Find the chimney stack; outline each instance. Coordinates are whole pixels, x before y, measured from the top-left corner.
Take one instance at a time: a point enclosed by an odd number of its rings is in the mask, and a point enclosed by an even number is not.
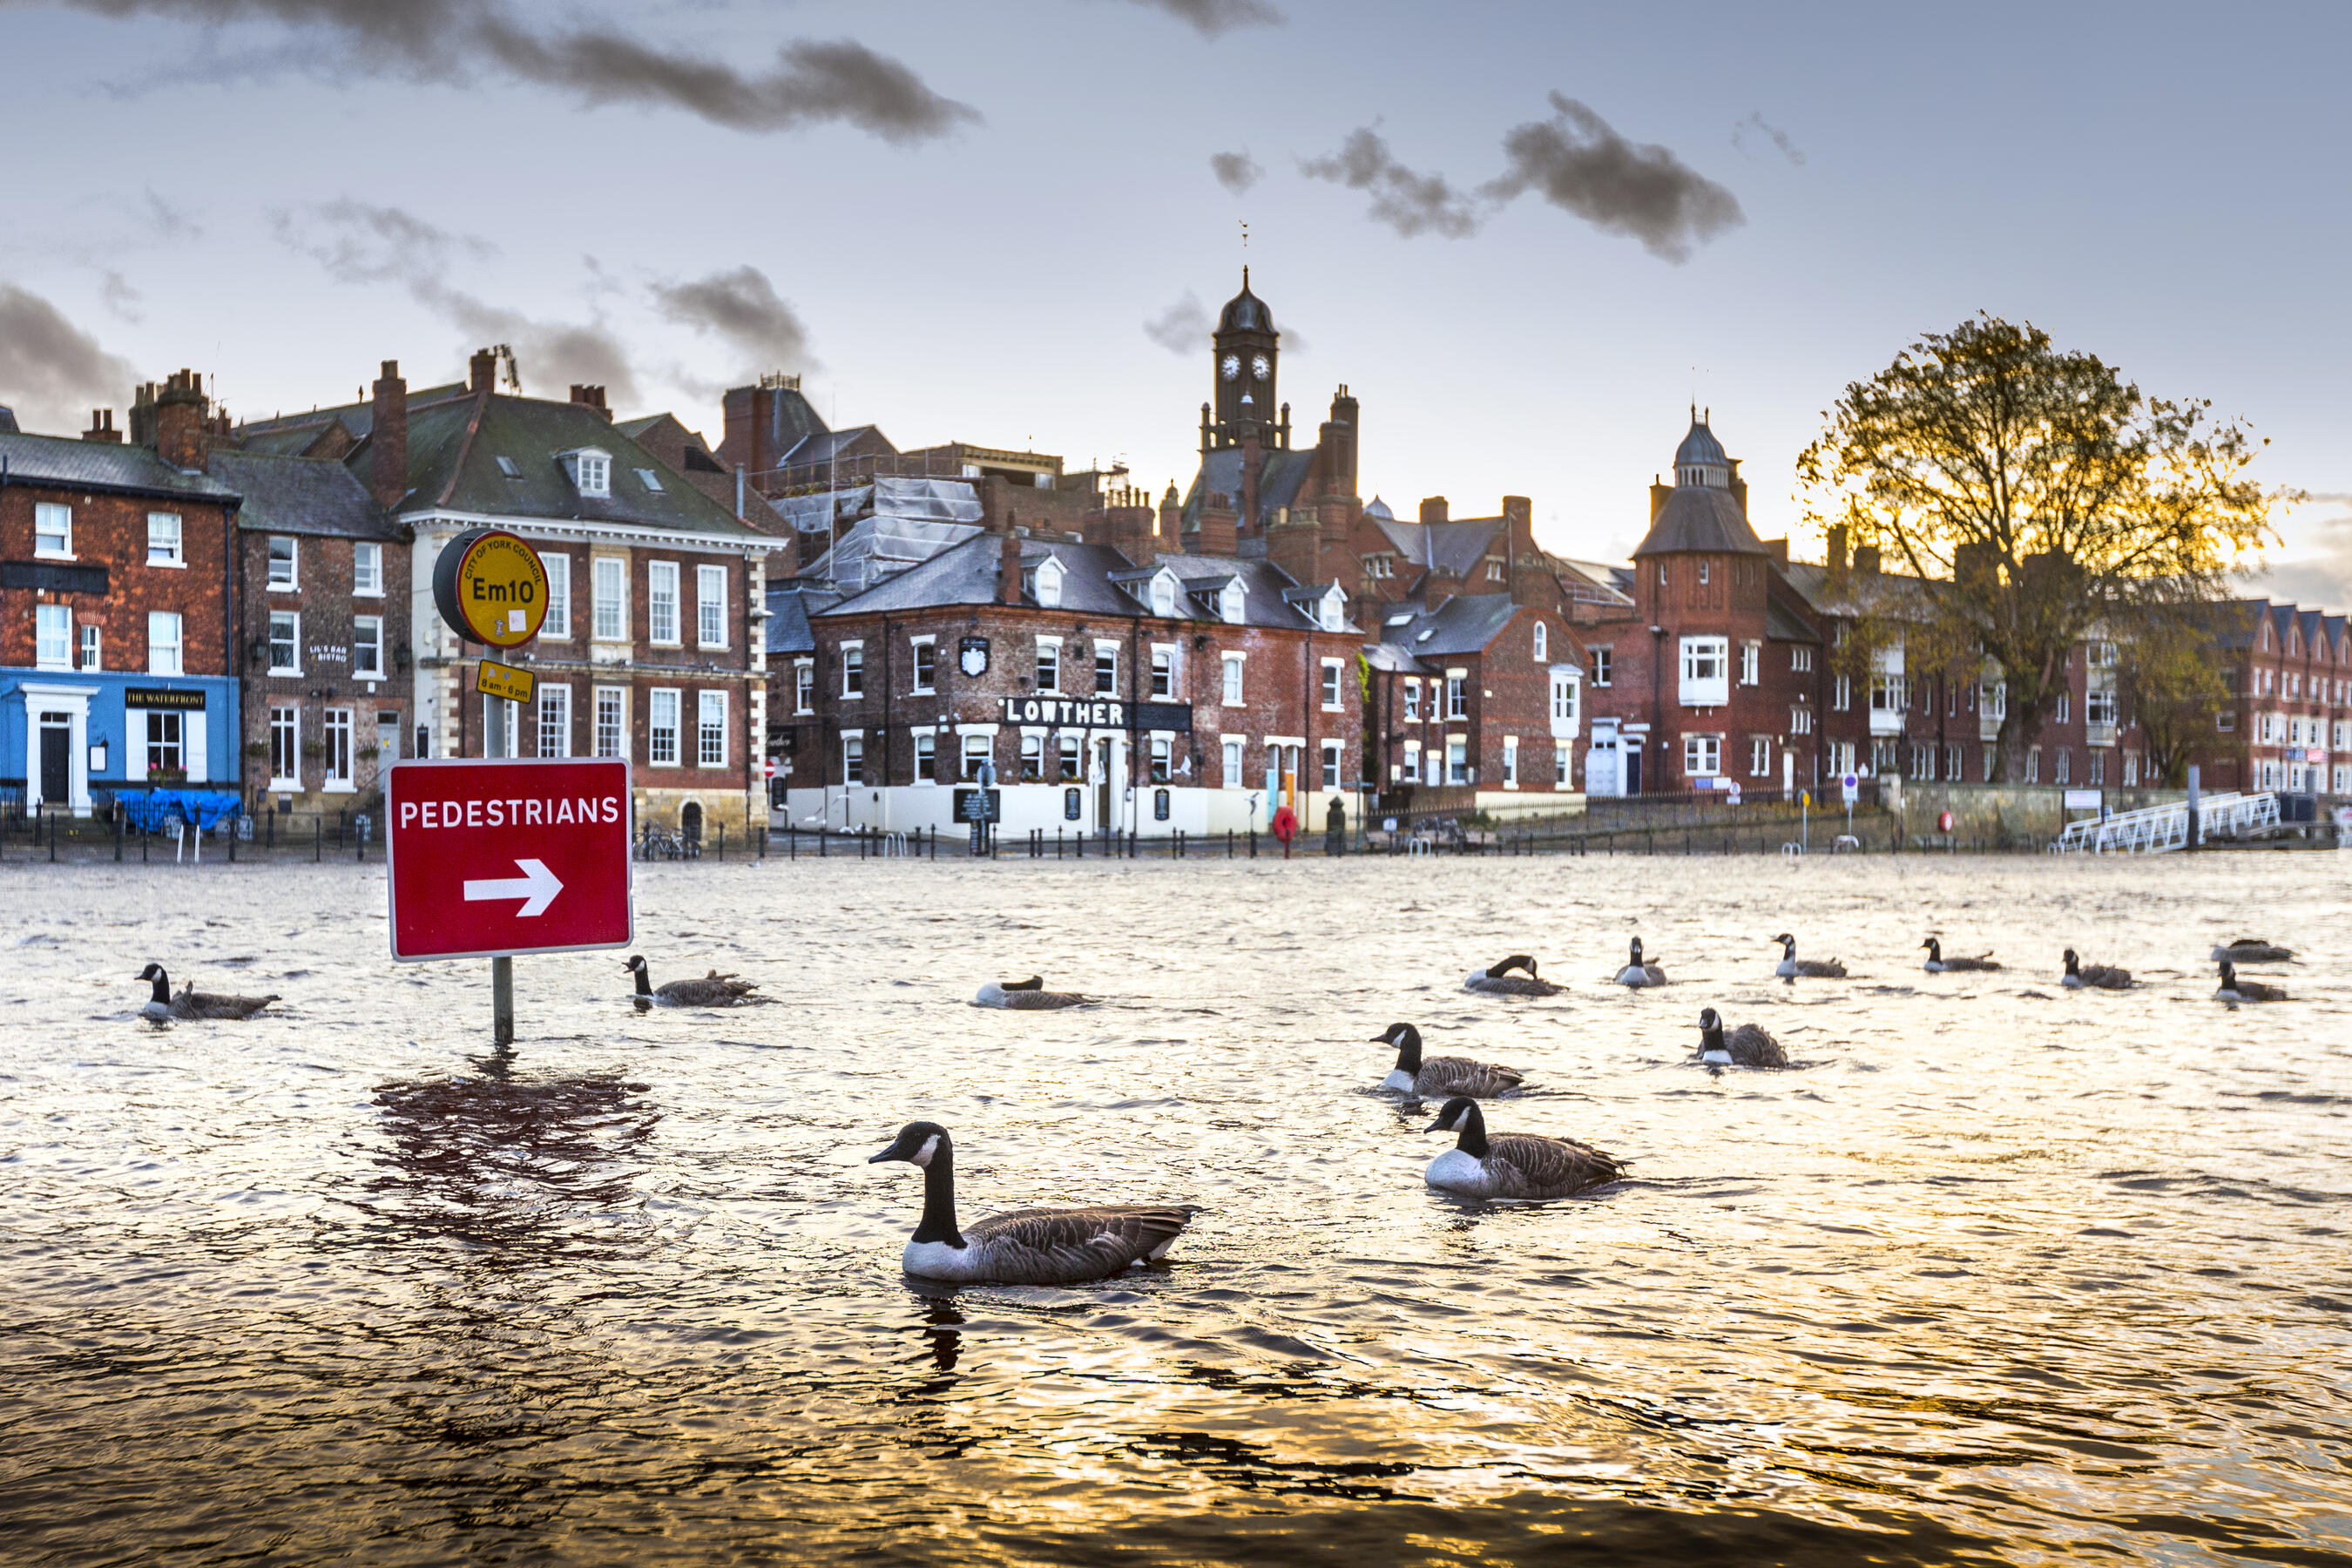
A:
[[[610,423],[612,415],[606,404],[606,390],[604,385],[574,384],[570,386],[570,403],[594,408]]]
[[[123,438],[121,433],[114,426],[110,409],[94,409],[90,427],[81,434],[81,439],[89,442],[120,444]]]
[[[1853,549],[1853,568],[1859,574],[1874,576],[1879,573],[1881,564],[1881,551],[1877,545],[1859,545]]]
[[[1019,605],[1023,597],[1023,575],[1021,561],[1023,540],[1008,515],[1006,527],[1000,536],[1000,552],[998,603],[1007,605]]]
[[[170,376],[153,397],[157,454],[164,462],[185,472],[200,471],[205,465],[210,443],[208,403],[197,374],[184,367]]]
[[[469,389],[476,394],[494,391],[498,361],[498,354],[489,347],[476,350],[469,361]]]
[[[1848,546],[1849,531],[1845,524],[1834,524],[1826,529],[1826,566],[1832,575],[1843,574],[1848,569]]]
[[[1423,524],[1443,523],[1449,521],[1449,503],[1447,498],[1441,496],[1423,498],[1420,503],[1418,520]]]
[[[380,376],[373,385],[368,489],[374,499],[387,510],[395,508],[408,492],[407,473],[406,389],[395,360],[382,361]]]

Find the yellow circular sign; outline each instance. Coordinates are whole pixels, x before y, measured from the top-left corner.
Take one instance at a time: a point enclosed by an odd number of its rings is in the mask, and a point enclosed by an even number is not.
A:
[[[445,546],[435,566],[436,602],[445,621],[463,638],[503,648],[517,647],[538,636],[548,608],[548,578],[539,554],[520,537],[499,530],[472,530],[459,535]]]

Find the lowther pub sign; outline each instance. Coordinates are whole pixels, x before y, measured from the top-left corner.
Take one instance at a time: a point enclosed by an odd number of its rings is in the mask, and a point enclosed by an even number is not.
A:
[[[989,667],[989,640],[982,637],[968,636],[961,638],[960,646],[960,669],[968,678],[976,678],[984,674]]]
[[[1188,703],[1150,702],[1133,703],[1113,698],[1006,697],[1002,700],[1002,723],[1073,729],[1148,730],[1188,733],[1192,731],[1192,708]]]

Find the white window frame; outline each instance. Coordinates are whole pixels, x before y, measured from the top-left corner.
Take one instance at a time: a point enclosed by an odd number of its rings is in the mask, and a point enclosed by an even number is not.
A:
[[[1751,687],[1759,685],[1761,644],[1755,640],[1743,640],[1740,646],[1740,665],[1739,684]]]
[[[1466,736],[1448,736],[1445,742],[1444,759],[1447,784],[1463,784],[1471,783]]]
[[[1514,791],[1519,787],[1518,770],[1519,742],[1517,735],[1507,735],[1503,738],[1503,773],[1502,788]]]
[[[1730,645],[1728,637],[1711,635],[1684,636],[1679,640],[1679,670],[1678,700],[1684,706],[1719,707],[1728,703],[1730,685],[1729,675]]]
[[[1418,678],[1407,678],[1402,683],[1403,711],[1402,720],[1408,722],[1419,722],[1422,717],[1422,683]]]
[[[1344,754],[1343,742],[1338,740],[1325,740],[1319,742],[1322,754],[1321,788],[1327,792],[1338,791],[1341,786]]]
[[[273,676],[299,676],[302,672],[301,616],[299,611],[274,610],[268,612],[268,663],[267,673]],[[290,649],[292,662],[288,664],[278,663],[278,651],[281,640],[278,633],[282,624],[289,631],[284,645]]]
[[[631,639],[628,559],[619,555],[598,555],[592,557],[592,640],[604,642],[627,642]]]
[[[1446,721],[1465,721],[1467,717],[1466,708],[1467,669],[1448,669],[1444,678],[1444,710],[1443,717]]]
[[[178,611],[150,611],[147,616],[148,648],[148,673],[159,676],[180,677],[185,674],[184,616]],[[299,620],[298,616],[298,658],[299,654]]]
[[[37,558],[75,560],[73,551],[73,510],[69,504],[57,502],[35,502],[34,552]]]
[[[1803,645],[1794,645],[1790,651],[1791,661],[1790,666],[1792,672],[1810,672],[1813,667],[1812,648]]]
[[[1684,773],[1686,777],[1716,777],[1721,775],[1721,752],[1722,736],[1718,734],[1686,732],[1684,736]]]
[[[354,597],[381,598],[385,595],[383,566],[383,546],[378,542],[361,541],[353,543],[352,591]]]
[[[914,765],[913,782],[916,785],[929,787],[937,784],[936,753],[937,750],[937,734],[935,730],[927,728],[914,731],[912,747]]]
[[[355,711],[348,706],[332,706],[322,710],[320,735],[324,747],[322,789],[333,793],[351,793],[356,789],[354,768]]]
[[[698,692],[697,766],[703,768],[725,768],[729,762],[729,693],[724,689],[705,689]]]
[[[676,767],[681,765],[682,723],[683,712],[682,689],[674,688],[655,688],[648,690],[648,728],[646,763],[648,767]]]
[[[299,592],[299,542],[298,537],[286,535],[269,535],[266,541],[266,591],[270,592]]]
[[[1320,684],[1319,692],[1321,711],[1340,712],[1344,705],[1344,659],[1325,658],[1320,661]]]
[[[1225,652],[1221,655],[1222,664],[1222,705],[1230,709],[1246,706],[1245,687],[1246,653],[1243,652]]]
[[[539,635],[541,641],[569,641],[572,636],[571,616],[572,605],[571,582],[572,557],[567,553],[541,552],[540,558],[549,584],[547,612]]]
[[[993,761],[994,739],[993,726],[980,730],[968,730],[961,732],[959,750],[959,783],[977,784],[981,763]]]
[[[1118,690],[1120,645],[1117,641],[1098,638],[1094,643],[1093,691],[1095,695],[1117,697]],[[1105,684],[1105,658],[1108,660],[1108,685]]]
[[[1750,763],[1749,774],[1750,778],[1764,779],[1770,777],[1770,758],[1772,742],[1769,737],[1750,736]]]
[[[1221,764],[1222,768],[1221,785],[1227,790],[1239,790],[1246,787],[1245,742],[1242,737],[1222,736],[1220,740]]]
[[[281,790],[298,790],[301,789],[300,710],[299,704],[272,703],[268,710],[271,776],[270,788]]]
[[[579,495],[592,499],[609,499],[611,494],[611,455],[598,448],[583,448],[558,455]]]
[[[1572,790],[1573,742],[1563,740],[1554,742],[1554,788],[1560,790]]]
[[[1033,667],[1034,689],[1040,694],[1059,695],[1062,690],[1062,662],[1061,652],[1062,637],[1057,635],[1040,634],[1035,638],[1034,661]]]
[[[77,657],[77,668],[84,671],[98,671],[103,668],[102,629],[96,622],[83,622],[79,628]]]
[[[73,616],[70,605],[63,604],[36,604],[36,667],[42,669],[63,670],[71,668],[74,648]]]
[[[864,731],[845,731],[840,737],[841,746],[842,778],[845,786],[862,786],[864,783]]]
[[[352,624],[352,679],[365,680],[381,680],[385,679],[383,639],[383,617],[380,616],[354,616]],[[370,655],[367,662],[362,663],[362,650]],[[362,633],[371,633],[373,637],[363,637]]]
[[[697,647],[703,649],[725,650],[729,646],[729,572],[725,564],[698,564],[696,569]]]
[[[1832,710],[1837,711],[1850,711],[1852,699],[1851,678],[1847,674],[1840,673],[1832,676]]]
[[[1572,734],[1579,721],[1579,683],[1568,667],[1554,667],[1549,675],[1549,715],[1557,733],[1561,726]]]
[[[654,560],[646,562],[647,643],[652,647],[683,647],[680,594],[680,567],[677,561]]]
[[[627,758],[631,751],[628,687],[599,686],[593,689],[593,727],[591,741],[593,755],[600,758]]]
[[[1421,781],[1422,764],[1422,745],[1418,741],[1409,740],[1403,742],[1402,750],[1402,773],[1404,778],[1418,784]],[[1392,764],[1392,776],[1398,771]]]
[[[1549,663],[1549,627],[1546,622],[1538,619],[1533,623],[1532,642],[1532,656],[1535,662]]]
[[[937,693],[938,649],[936,634],[923,634],[909,637],[909,690],[912,695],[931,695]],[[927,649],[929,654],[929,670],[926,673],[923,656]]]
[[[1156,643],[1150,645],[1151,665],[1151,695],[1154,700],[1173,700],[1177,690],[1177,649],[1174,644]]]
[[[147,515],[147,544],[146,565],[184,570],[184,523],[181,513],[151,510]]]
[[[845,640],[839,645],[840,676],[840,695],[845,700],[863,699],[864,692],[863,639]]]
[[[793,661],[794,685],[794,714],[806,715],[814,712],[815,669],[814,658],[796,658]]]
[[[537,689],[535,737],[536,755],[544,758],[566,758],[572,755],[572,688],[567,683],[541,681]]]
[[[1609,688],[1612,685],[1613,667],[1613,646],[1589,649],[1591,678],[1596,688]]]

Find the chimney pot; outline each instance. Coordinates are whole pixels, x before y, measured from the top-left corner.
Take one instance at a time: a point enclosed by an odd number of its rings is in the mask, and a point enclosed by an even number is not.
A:
[[[497,362],[495,352],[488,348],[476,350],[469,361],[469,389],[476,394],[494,390]]]
[[[396,507],[407,492],[406,390],[396,360],[382,361],[382,372],[373,388],[368,489],[373,499],[387,510]]]

